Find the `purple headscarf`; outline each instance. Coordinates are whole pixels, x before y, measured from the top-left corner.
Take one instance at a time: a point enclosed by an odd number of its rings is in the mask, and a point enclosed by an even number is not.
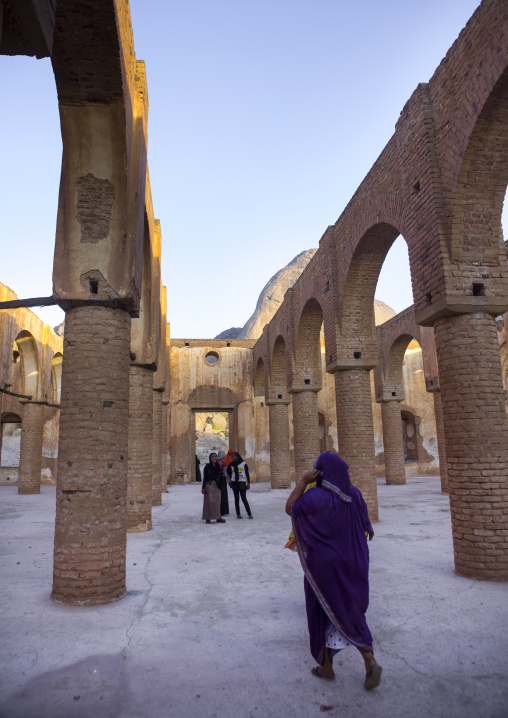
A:
[[[327,636],[333,626],[342,633],[346,640],[364,650],[372,651],[372,637],[365,618],[369,600],[368,570],[369,566],[369,555],[365,532],[372,531],[365,502],[360,491],[350,483],[347,464],[335,453],[325,451],[316,462],[316,467],[322,471],[322,484],[304,494],[292,507],[293,526],[300,558],[305,575],[304,581],[311,652],[318,663],[322,663]]]

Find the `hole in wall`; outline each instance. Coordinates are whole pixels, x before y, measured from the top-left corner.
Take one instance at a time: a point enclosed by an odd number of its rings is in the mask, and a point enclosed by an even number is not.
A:
[[[98,281],[96,280],[91,280],[89,281],[90,293],[96,295],[98,294]]]
[[[356,352],[354,352],[354,359],[361,359],[362,355],[362,352],[358,351]]]
[[[212,351],[207,353],[205,357],[205,361],[209,364],[213,365],[219,361],[219,356],[217,352]]]
[[[473,283],[472,288],[473,292],[473,296],[485,296],[485,285],[482,283]]]

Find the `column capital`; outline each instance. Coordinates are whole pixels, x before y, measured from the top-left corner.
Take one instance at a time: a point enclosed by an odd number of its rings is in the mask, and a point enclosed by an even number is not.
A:
[[[296,394],[306,392],[314,392],[316,393],[322,390],[322,384],[316,383],[312,384],[294,384],[288,388],[287,393],[290,394]]]
[[[285,405],[289,405],[291,402],[291,398],[286,398],[284,399],[270,399],[265,401],[265,405],[268,406]]]
[[[326,364],[326,372],[332,374],[343,371],[349,371],[355,369],[373,370],[378,364],[377,358],[373,357],[359,357],[361,358],[345,359],[338,358]]]

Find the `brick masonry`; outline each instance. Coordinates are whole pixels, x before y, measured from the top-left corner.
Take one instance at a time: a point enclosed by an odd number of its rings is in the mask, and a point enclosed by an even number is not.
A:
[[[131,365],[129,371],[129,413],[128,436],[128,471],[127,494],[127,531],[132,532],[150,530],[152,526],[152,469],[153,371],[145,367],[135,365]]]
[[[161,492],[162,494],[162,411],[163,407],[162,402],[162,391],[152,391],[153,407],[153,417],[152,456],[152,506],[160,506],[162,502]]]
[[[478,578],[508,580],[508,427],[501,373],[497,333],[494,319],[490,314],[476,313],[442,318],[435,323],[435,335],[440,374],[441,400],[445,419],[444,428],[456,571],[462,575]]]
[[[289,448],[289,426],[288,407],[287,403],[274,403],[269,405],[270,458],[270,470],[271,484],[272,488],[287,488],[291,486],[291,460]]]
[[[130,317],[124,310],[95,306],[83,306],[66,312],[58,466],[54,552],[53,600],[74,605],[93,605],[111,602],[125,595],[126,519],[126,500],[128,441],[129,381]]]
[[[385,462],[386,484],[406,484],[406,479],[403,440],[401,429],[401,414],[400,401],[395,399],[381,402],[383,429],[384,457]]]
[[[25,402],[23,408],[18,487],[18,494],[27,494],[40,493],[44,419],[44,405],[33,402]]]

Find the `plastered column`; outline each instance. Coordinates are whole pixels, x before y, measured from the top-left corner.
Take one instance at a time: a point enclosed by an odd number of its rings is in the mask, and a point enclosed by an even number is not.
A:
[[[318,399],[316,390],[302,391],[292,394],[294,438],[295,476],[297,481],[306,471],[311,470],[320,453],[318,406]]]
[[[272,488],[289,488],[291,485],[291,469],[289,428],[288,403],[271,403],[269,406],[269,425],[270,447],[270,475]]]
[[[123,310],[97,306],[83,306],[66,312],[62,381],[54,553],[53,600],[67,604],[90,605],[108,603],[124,596],[126,569],[126,506],[128,429],[130,330],[130,315]]]
[[[381,401],[385,470],[386,484],[390,484],[401,485],[406,483],[404,452],[401,418],[400,401],[397,400]]]
[[[441,396],[440,391],[433,392],[435,416],[437,438],[438,446],[439,466],[441,482],[441,491],[444,495],[448,493],[448,479],[445,441],[444,432],[442,407],[441,402]]]
[[[128,471],[127,494],[127,531],[136,532],[150,530],[152,526],[152,457],[153,385],[153,370],[145,367],[131,364],[129,370],[129,410],[128,433]]]
[[[35,402],[23,402],[23,411],[21,433],[20,456],[18,487],[18,494],[35,494],[40,493],[44,418],[44,404]]]
[[[508,580],[508,422],[505,408],[499,349],[494,317],[485,313],[474,313],[441,318],[434,325],[436,347],[438,360],[452,525],[456,570],[461,575],[481,579]]]
[[[152,449],[152,506],[160,506],[162,502],[161,492],[162,494],[162,395],[161,391],[154,390],[152,393],[153,397],[153,426]]]
[[[352,483],[361,491],[367,504],[371,521],[378,521],[378,507],[375,463],[374,440],[370,370],[361,368],[336,372],[335,376],[338,440],[340,456],[347,462]]]

